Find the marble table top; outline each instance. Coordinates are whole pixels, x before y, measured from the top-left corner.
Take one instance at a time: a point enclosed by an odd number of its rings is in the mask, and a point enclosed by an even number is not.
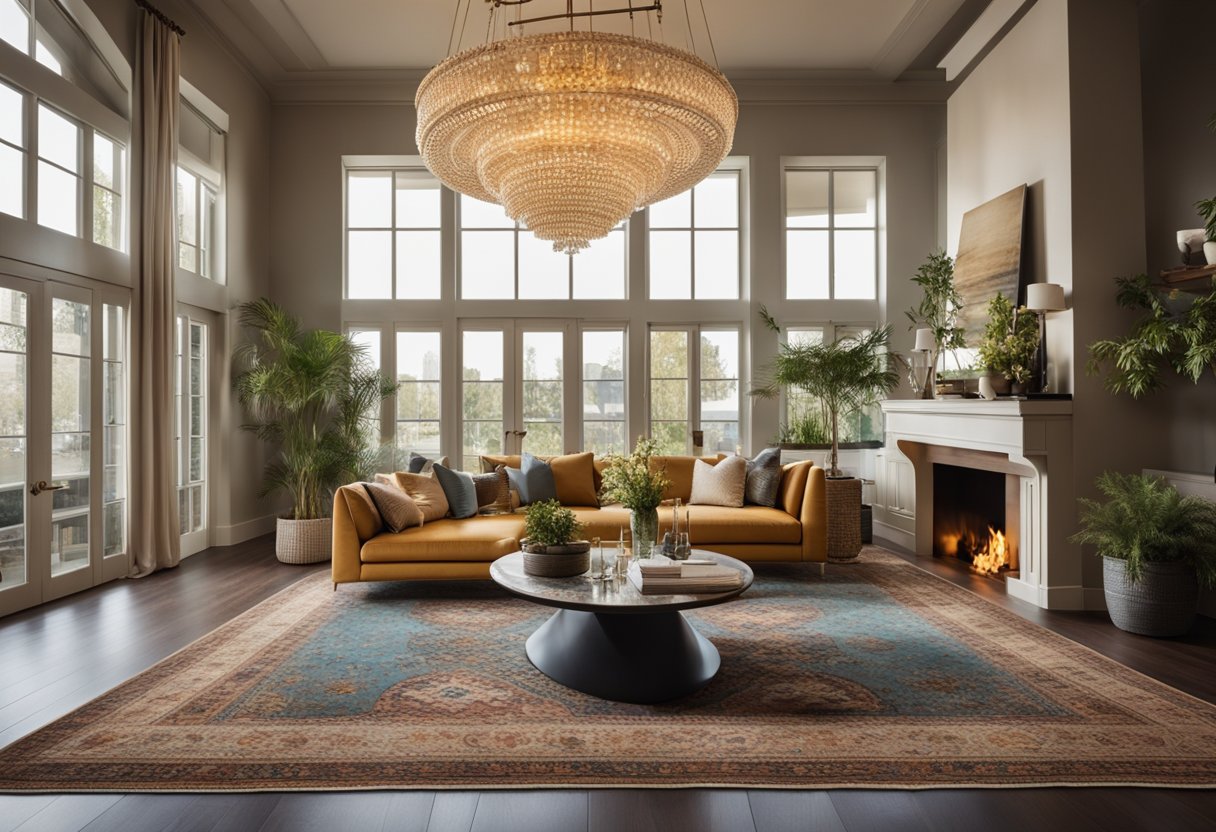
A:
[[[600,613],[658,613],[713,605],[732,600],[751,586],[754,572],[744,562],[728,556],[702,550],[693,550],[691,557],[711,560],[741,571],[743,579],[740,587],[723,593],[667,595],[642,595],[626,577],[618,577],[607,581],[593,580],[589,572],[569,578],[546,578],[527,575],[523,568],[523,554],[518,552],[501,557],[491,564],[490,575],[493,581],[515,595],[546,606]],[[596,553],[592,552],[592,564],[596,563]]]

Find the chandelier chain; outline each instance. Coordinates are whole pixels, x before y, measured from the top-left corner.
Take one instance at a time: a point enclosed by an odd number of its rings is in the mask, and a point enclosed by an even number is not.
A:
[[[693,54],[697,54],[696,44],[691,25],[691,16],[688,9],[688,4],[687,0],[684,0],[685,17],[686,23],[686,28],[688,36],[688,42],[689,49]]]
[[[704,0],[699,0],[700,5],[712,56],[715,67],[720,69],[720,64],[717,57],[712,32],[704,6]]]

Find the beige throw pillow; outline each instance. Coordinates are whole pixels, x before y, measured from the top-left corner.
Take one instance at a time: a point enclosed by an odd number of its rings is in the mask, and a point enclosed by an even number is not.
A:
[[[448,501],[441,485],[432,475],[414,474],[403,472],[395,472],[396,483],[417,505],[427,523],[445,517],[449,511]]]
[[[379,482],[373,483],[364,483],[364,487],[379,513],[383,526],[392,532],[396,533],[413,526],[422,526],[425,515],[413,499],[395,484],[389,485]]]
[[[694,463],[689,505],[713,505],[729,507],[742,507],[744,499],[747,468],[747,461],[740,456],[726,458],[715,465],[711,465],[699,459]]]

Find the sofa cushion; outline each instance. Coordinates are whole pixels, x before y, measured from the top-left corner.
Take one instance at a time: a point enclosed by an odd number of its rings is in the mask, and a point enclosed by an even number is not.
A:
[[[352,484],[338,489],[343,495],[357,535],[360,540],[368,540],[380,532],[383,528],[380,514],[367,491],[359,484]]]
[[[779,500],[778,504],[786,513],[795,518],[800,518],[809,472],[814,465],[809,461],[800,461],[784,465],[779,492]]]
[[[589,540],[598,537],[606,544],[616,541],[623,530],[627,541],[629,537],[630,519],[630,511],[619,505],[609,505],[601,508],[589,507],[575,507],[571,509],[577,520],[584,528],[583,537]]]
[[[508,477],[515,490],[519,493],[521,506],[557,498],[556,484],[551,466],[539,458],[525,452],[521,458],[521,465],[519,469],[508,469]]]
[[[776,505],[780,490],[782,471],[779,448],[767,448],[747,462],[747,470],[745,490],[745,504],[751,504],[772,507]]]
[[[398,484],[417,504],[422,511],[425,521],[429,523],[443,518],[447,515],[449,508],[446,496],[440,483],[429,474],[411,474],[407,472],[396,472],[394,476]]]
[[[743,507],[747,469],[747,461],[743,457],[734,456],[712,465],[701,460],[695,460],[692,484],[689,505],[709,505],[735,507]]]
[[[552,470],[557,498],[563,506],[595,506],[598,501],[594,478],[595,471],[592,452],[576,453],[552,458],[549,464]]]
[[[510,500],[508,475],[505,466],[499,465],[491,472],[471,475],[476,492],[478,509],[490,506],[505,510],[509,507]]]
[[[690,456],[653,456],[650,460],[650,466],[652,470],[661,469],[665,470],[669,483],[663,494],[663,500],[673,500],[677,498],[687,501],[691,495],[694,463],[698,458]],[[710,465],[715,465],[724,455],[699,458]]]
[[[478,504],[476,489],[471,475],[460,471],[456,471],[436,462],[433,467],[434,477],[439,482],[448,504],[448,513],[453,517],[459,519],[471,517],[477,514]]]
[[[693,546],[704,545],[712,549],[712,544],[752,543],[761,544],[798,544],[801,540],[801,524],[797,519],[781,509],[756,506],[748,506],[739,508],[715,506],[693,505],[688,508],[687,520],[689,528],[690,541]]]
[[[489,561],[519,550],[518,539],[523,534],[524,518],[520,515],[496,515],[492,516],[476,516],[459,520],[450,518],[427,523],[423,526],[410,528],[400,533],[382,533],[365,542],[361,550],[361,561],[368,563]]]
[[[518,455],[498,455],[486,454],[479,457],[480,464],[482,473],[488,473],[492,472],[500,465],[509,468],[519,469],[521,465],[521,457]]]
[[[424,521],[423,513],[411,497],[394,484],[388,485],[378,482],[373,483],[362,483],[376,508],[383,528],[393,532],[398,532],[412,526],[420,526]]]

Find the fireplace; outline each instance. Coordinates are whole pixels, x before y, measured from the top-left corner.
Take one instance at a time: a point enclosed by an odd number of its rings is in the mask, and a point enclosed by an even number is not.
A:
[[[1007,502],[1018,495],[1008,493],[1007,473],[944,463],[933,463],[933,556],[957,559],[984,575],[1001,575],[1016,567],[1016,554],[1009,537],[1016,537],[1007,516]]]

